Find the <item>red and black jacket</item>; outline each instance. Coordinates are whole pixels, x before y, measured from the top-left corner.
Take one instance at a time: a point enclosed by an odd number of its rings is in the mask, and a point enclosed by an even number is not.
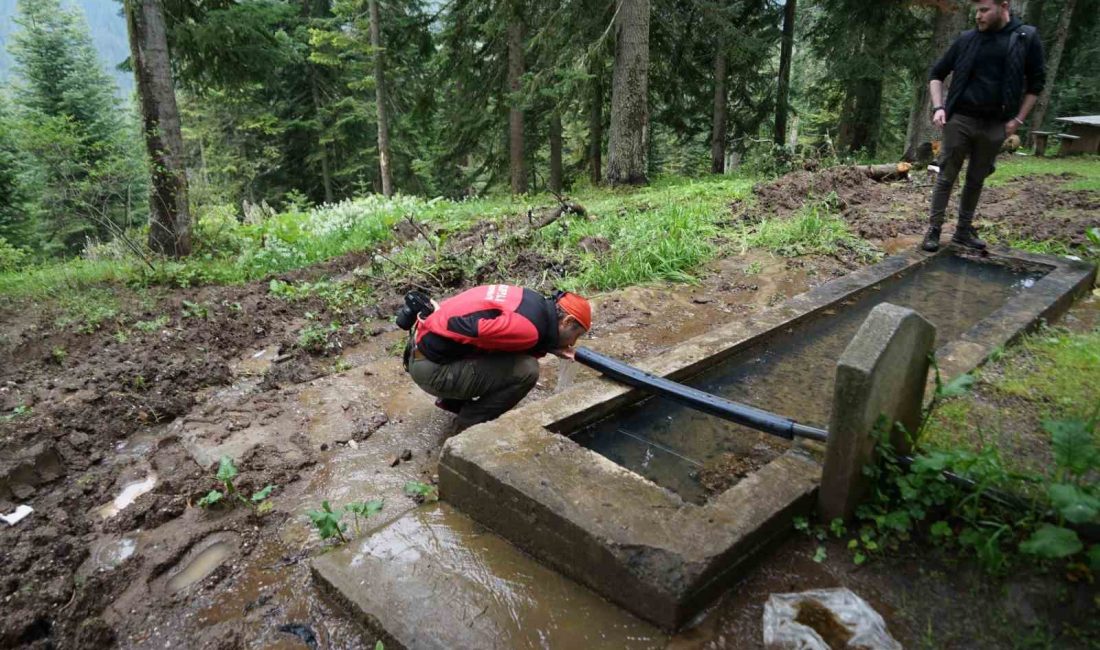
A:
[[[526,353],[538,357],[558,347],[558,321],[555,301],[532,290],[513,285],[489,285],[474,288],[443,301],[433,313],[418,323],[416,335],[416,345],[426,358],[435,363],[444,364],[485,353]]]

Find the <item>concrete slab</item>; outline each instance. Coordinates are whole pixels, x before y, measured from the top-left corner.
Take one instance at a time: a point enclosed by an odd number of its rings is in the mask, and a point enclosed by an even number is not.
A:
[[[644,399],[644,393],[603,379],[582,384],[448,440],[438,466],[442,498],[544,562],[592,588],[631,611],[669,630],[679,627],[727,587],[751,558],[791,530],[791,518],[812,508],[822,467],[807,449],[794,448],[702,506],[694,504],[558,434],[574,432]],[[881,284],[936,257],[912,251],[828,283],[755,317],[729,323],[637,365],[648,372],[678,380],[691,378],[776,333],[789,330],[831,308],[838,309]],[[968,354],[947,364],[946,379],[975,367],[996,345],[1002,345],[1041,319],[1057,317],[1095,279],[1096,267],[1050,256],[1016,255],[1015,251],[994,251],[989,260],[1012,264],[1041,265],[1050,271],[1029,290],[965,334],[958,345],[949,344],[938,353],[951,359],[962,350]],[[937,255],[956,254],[947,248]]]
[[[915,311],[884,302],[873,309],[837,363],[837,370],[826,455],[819,498],[819,512],[823,521],[850,518],[866,493],[869,481],[862,469],[873,461],[876,442],[874,434],[881,418],[885,418],[891,434],[891,441],[898,453],[909,454],[908,436],[917,431],[921,420],[924,391],[936,334],[936,328]],[[897,422],[903,427],[900,431],[893,426]]]
[[[753,556],[791,528],[793,518],[812,510],[821,467],[805,453],[793,449],[701,507],[691,503],[565,438],[533,425],[519,426],[513,421],[476,427],[446,443],[439,469],[441,489],[447,500],[544,562],[591,587],[631,611],[668,630],[676,629],[730,585]]]
[[[382,638],[387,648],[458,650],[462,649],[585,648],[663,648],[668,640],[657,629],[613,605],[583,587],[541,565],[444,503],[413,510],[370,536],[312,561],[314,579],[326,593]]]

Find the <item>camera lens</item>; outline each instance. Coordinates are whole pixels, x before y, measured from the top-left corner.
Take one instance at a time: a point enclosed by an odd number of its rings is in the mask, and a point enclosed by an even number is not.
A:
[[[407,331],[411,329],[416,320],[416,313],[407,306],[402,306],[398,311],[396,315],[396,325],[402,329]]]

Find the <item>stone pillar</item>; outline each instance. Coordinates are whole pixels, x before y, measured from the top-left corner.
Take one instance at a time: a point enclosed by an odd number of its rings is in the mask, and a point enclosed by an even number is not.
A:
[[[819,497],[819,512],[824,521],[850,518],[869,487],[861,470],[874,459],[874,431],[880,417],[894,424],[891,439],[899,453],[909,453],[908,439],[898,425],[911,433],[916,431],[921,419],[925,385],[935,338],[935,327],[913,310],[884,302],[873,309],[841,357],[838,363],[828,441]]]

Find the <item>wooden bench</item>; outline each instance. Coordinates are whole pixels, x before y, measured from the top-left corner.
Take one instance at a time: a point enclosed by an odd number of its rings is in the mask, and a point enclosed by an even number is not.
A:
[[[1064,141],[1072,141],[1079,140],[1081,136],[1045,131],[1035,131],[1031,133],[1034,137],[1034,145],[1035,155],[1038,157],[1044,157],[1049,138],[1052,137]]]

